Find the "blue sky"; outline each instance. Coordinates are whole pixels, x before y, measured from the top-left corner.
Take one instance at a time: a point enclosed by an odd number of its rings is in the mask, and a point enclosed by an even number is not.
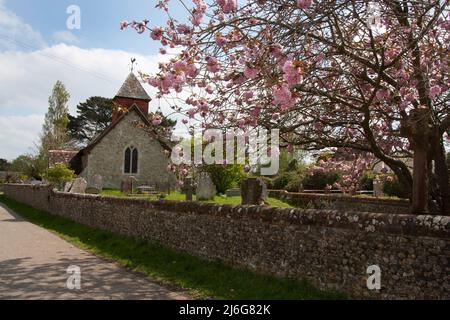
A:
[[[54,33],[66,29],[66,21],[68,17],[66,10],[70,5],[76,5],[80,7],[82,16],[82,22],[81,29],[71,31],[74,35],[80,39],[78,46],[86,48],[95,47],[107,49],[126,49],[146,54],[155,53],[158,49],[158,44],[149,40],[148,35],[140,35],[131,31],[121,31],[118,24],[123,20],[138,20],[149,19],[151,25],[161,25],[165,23],[164,16],[161,11],[155,8],[156,0],[133,0],[129,1],[117,0],[81,0],[77,1],[71,0],[6,0],[6,7],[22,18],[36,30],[40,32],[49,45],[58,43],[53,37]],[[172,6],[176,11],[178,6]]]
[[[71,113],[75,113],[76,105],[94,95],[113,97],[130,71],[130,57],[137,58],[137,69],[150,73],[157,72],[157,63],[171,56],[159,56],[160,45],[150,39],[148,33],[140,35],[133,30],[120,30],[119,25],[122,20],[150,20],[150,25],[165,25],[165,13],[155,8],[157,0],[78,0],[0,0],[0,158],[13,159],[21,154],[34,152],[34,147],[39,138],[43,119],[48,107],[47,99],[55,82],[61,80],[71,95],[69,107]],[[67,30],[66,23],[69,16],[66,11],[70,5],[78,5],[81,11],[81,30]],[[171,7],[175,17],[186,17],[185,9],[173,0]],[[168,113],[169,109],[155,99],[150,106],[150,110],[160,107]],[[155,94],[153,87],[145,86],[151,96]]]

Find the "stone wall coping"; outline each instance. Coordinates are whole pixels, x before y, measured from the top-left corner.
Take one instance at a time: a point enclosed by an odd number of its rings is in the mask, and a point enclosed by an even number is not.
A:
[[[399,205],[400,204],[409,206],[409,199],[394,199],[378,198],[358,197],[346,195],[327,194],[311,193],[300,193],[289,192],[285,190],[268,190],[269,194],[278,194],[282,196],[293,197],[298,197],[311,199],[330,200],[349,201],[353,202],[372,203],[380,203],[384,205],[389,204]]]

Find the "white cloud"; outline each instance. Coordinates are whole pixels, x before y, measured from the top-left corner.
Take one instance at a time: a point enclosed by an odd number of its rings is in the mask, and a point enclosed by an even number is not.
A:
[[[80,39],[75,35],[72,32],[65,30],[61,31],[58,31],[53,34],[53,38],[57,41],[69,44],[73,44],[81,42],[80,41]]]
[[[36,48],[41,48],[45,46],[45,42],[41,34],[33,29],[32,27],[15,14],[7,9],[4,4],[4,1],[0,0],[0,50],[15,50],[19,49],[24,50],[28,50]]]
[[[146,56],[126,51],[98,49],[84,49],[74,46],[60,44],[31,52],[0,52],[0,138],[0,157],[13,158],[23,153],[29,152],[31,148],[38,139],[43,119],[48,107],[48,98],[55,82],[60,79],[65,85],[71,96],[69,103],[70,112],[74,115],[77,104],[92,96],[114,97],[130,71],[130,57],[136,57],[138,64],[135,69],[150,73],[158,71],[158,62],[166,58],[160,55]],[[148,85],[143,85],[150,96],[155,97],[156,90]],[[158,108],[158,102],[155,98],[150,105],[150,111]],[[168,108],[162,105],[163,112],[169,113]]]
[[[33,153],[35,144],[39,139],[39,134],[44,117],[40,115],[31,115],[27,116],[14,116],[0,117],[0,158],[11,160],[17,157],[18,155],[28,153]]]

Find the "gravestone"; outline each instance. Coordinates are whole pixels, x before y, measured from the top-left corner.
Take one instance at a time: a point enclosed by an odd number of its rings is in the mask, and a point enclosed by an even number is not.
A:
[[[184,183],[183,188],[185,192],[186,196],[186,201],[192,201],[193,199],[193,187],[192,178],[186,178]]]
[[[226,192],[226,196],[228,197],[232,197],[241,196],[241,192],[240,188],[234,188],[232,189],[228,189]]]
[[[213,200],[216,195],[217,191],[216,192],[216,187],[212,181],[209,174],[205,172],[201,172],[199,176],[198,181],[196,192],[197,201],[198,200],[202,201],[205,200]]]
[[[82,178],[78,178],[74,180],[69,192],[72,193],[83,194],[86,192],[87,184],[86,180]]]
[[[259,178],[247,178],[241,182],[241,187],[242,205],[261,205],[265,204],[268,197],[266,184]]]
[[[122,193],[127,194],[133,194],[135,189],[138,187],[138,182],[137,178],[133,176],[129,176],[129,177],[124,178],[121,183],[121,189]]]
[[[64,188],[64,192],[70,192],[71,189],[73,185],[73,181],[69,181],[71,182],[66,182]]]
[[[103,188],[103,179],[101,175],[100,175],[97,174],[92,177],[91,182],[89,186],[86,191],[86,193],[93,194],[99,194],[102,192]]]
[[[103,189],[103,179],[101,175],[97,174],[93,176],[92,179],[91,187],[100,191],[100,193]]]
[[[128,194],[132,193],[133,183],[131,182],[133,181],[128,178],[121,180],[121,192],[124,194]]]
[[[374,193],[373,193],[375,197],[380,197],[384,196],[383,187],[383,181],[377,177],[373,180],[373,189]]]

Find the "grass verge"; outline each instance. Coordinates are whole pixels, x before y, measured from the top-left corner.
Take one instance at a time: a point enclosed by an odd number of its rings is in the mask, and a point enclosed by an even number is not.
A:
[[[246,270],[236,269],[219,262],[211,262],[167,248],[155,243],[150,243],[88,227],[58,216],[55,216],[10,199],[0,194],[0,201],[27,220],[56,234],[75,245],[91,252],[100,257],[115,261],[129,269],[143,273],[164,284],[188,289],[190,294],[199,298],[232,299],[341,299],[346,298],[343,294],[319,291],[304,281],[284,279],[259,274]]]
[[[203,201],[206,202],[219,204],[240,205],[241,203],[241,196],[226,197],[228,196],[215,196],[214,200],[208,201]],[[268,204],[273,207],[286,208],[293,208],[291,205],[278,199],[269,197],[267,200]],[[186,201],[186,196],[180,192],[172,192],[163,200],[172,201]],[[119,190],[109,189],[104,189],[101,194],[103,195],[119,197],[128,197]],[[156,200],[158,196],[146,196],[147,199],[152,200]]]

